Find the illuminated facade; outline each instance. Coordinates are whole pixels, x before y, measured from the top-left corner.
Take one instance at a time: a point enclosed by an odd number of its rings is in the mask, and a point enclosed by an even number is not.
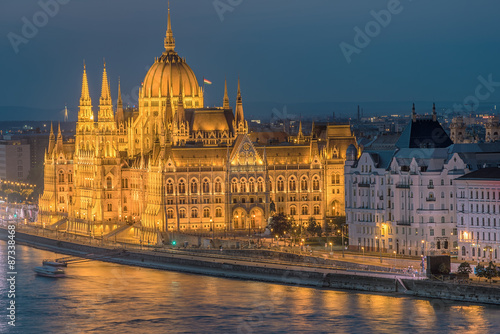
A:
[[[63,143],[60,130],[57,138],[51,130],[49,146],[45,157],[45,188],[39,202],[41,222],[55,226],[66,224],[67,231],[111,235],[119,231],[134,230],[132,237],[147,234],[154,241],[157,232],[264,229],[272,209],[291,215],[298,221],[306,221],[312,216],[322,223],[326,216],[344,215],[343,169],[346,147],[356,143],[348,125],[313,126],[312,134],[305,136],[302,131],[285,143],[279,144],[252,142],[244,115],[241,91],[239,81],[235,112],[231,109],[226,84],[222,108],[204,108],[203,92],[192,70],[176,52],[169,12],[167,33],[164,42],[165,50],[149,70],[140,89],[138,110],[132,113],[124,112],[119,87],[116,111],[113,107],[107,73],[104,65],[98,115],[94,118],[85,66],[75,139]]]

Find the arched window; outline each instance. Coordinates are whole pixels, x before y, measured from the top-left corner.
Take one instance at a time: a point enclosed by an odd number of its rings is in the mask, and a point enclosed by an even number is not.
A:
[[[314,191],[318,191],[319,189],[319,180],[316,176],[313,180],[313,189]]]
[[[215,188],[215,192],[218,193],[222,192],[220,179],[216,179],[214,186]]]
[[[122,180],[122,188],[127,189],[128,187],[128,180],[129,179],[125,178],[123,179]]]
[[[237,183],[236,179],[233,179],[231,185],[231,192],[233,193],[237,193],[238,191]]]
[[[290,215],[292,215],[292,216],[297,214],[296,209],[296,207],[295,206],[291,206],[290,209]]]
[[[123,208],[124,212],[125,212],[129,211],[128,210],[127,206],[124,206],[124,210]]]
[[[107,189],[111,189],[112,187],[112,181],[111,177],[108,176],[106,179],[106,181]]]
[[[167,212],[167,218],[169,219],[173,219],[174,217],[174,210],[172,209],[168,209]]]
[[[210,188],[209,181],[210,180],[206,179],[203,182],[203,193],[208,193],[210,192]]]
[[[247,189],[246,182],[243,178],[240,183],[240,192],[247,192]]]
[[[335,182],[336,184],[340,184],[340,175],[339,174],[335,174]]]
[[[280,192],[284,191],[284,181],[282,177],[279,177],[277,181],[277,191],[282,191]]]
[[[169,194],[173,194],[173,182],[170,178],[167,182],[166,189],[166,193]]]
[[[210,216],[210,209],[208,208],[204,208],[203,211],[203,217],[205,218],[209,218]]]
[[[302,215],[307,215],[309,214],[308,207],[309,206],[302,206]]]
[[[195,208],[194,207],[191,211],[191,218],[198,218],[198,210]]]
[[[250,179],[249,182],[249,187],[248,185],[249,191],[249,192],[253,192],[251,193],[255,192],[255,184],[253,179]]]
[[[315,205],[313,209],[313,214],[315,215],[319,215],[320,213],[320,207],[319,205]]]
[[[296,189],[296,182],[295,178],[292,177],[289,181],[289,191],[295,191]]]
[[[462,256],[465,256],[466,254],[466,250],[465,246],[462,246]]]
[[[307,191],[308,189],[308,183],[306,178],[302,178],[301,181],[301,191]]]
[[[257,186],[257,191],[259,192],[263,192],[263,181],[262,179],[258,179]]]
[[[183,208],[179,210],[179,218],[186,218],[186,210]]]
[[[179,193],[181,194],[185,194],[186,190],[185,182],[184,180],[180,180],[179,183],[178,187],[179,189]]]
[[[218,207],[219,208],[216,208],[215,212],[215,216],[218,217],[222,217],[222,208]]]
[[[61,170],[59,173],[59,183],[64,183],[64,178],[65,180],[64,176],[64,172]]]
[[[107,205],[107,211],[110,212],[112,211],[112,205],[113,204],[109,203]]]
[[[191,194],[197,194],[197,184],[196,180],[193,179],[191,182]]]

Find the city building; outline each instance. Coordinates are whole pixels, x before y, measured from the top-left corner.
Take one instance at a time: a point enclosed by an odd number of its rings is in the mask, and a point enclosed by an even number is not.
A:
[[[458,257],[463,260],[469,261],[486,262],[492,261],[498,263],[500,248],[500,167],[488,167],[467,174],[455,180],[457,197],[457,209],[459,241],[458,239],[459,252]]]
[[[434,106],[431,118],[417,117],[414,107],[412,113],[412,119],[393,147],[386,144],[395,138],[382,136],[366,146],[358,159],[354,159],[355,154],[347,154],[348,158],[345,165],[346,203],[346,219],[349,226],[350,249],[358,250],[362,247],[367,250],[409,255],[440,254],[456,254],[458,250],[457,212],[454,180],[471,171],[497,164],[500,159],[500,148],[497,143],[487,144],[453,144],[437,120]]]
[[[25,140],[10,140],[9,136],[4,136],[5,139],[0,141],[0,180],[17,181],[26,181],[30,171],[31,164],[30,155],[30,144]]]
[[[267,225],[268,219],[273,212],[282,212],[300,222],[306,222],[311,216],[323,224],[326,216],[344,215],[343,170],[346,148],[357,143],[348,125],[331,124],[320,127],[314,126],[308,136],[303,133],[301,125],[298,134],[292,139],[279,135],[276,141],[266,135],[251,135],[244,115],[242,95],[239,80],[234,113],[231,107],[226,84],[222,107],[205,109],[202,90],[193,71],[176,52],[169,11],[167,32],[164,42],[165,52],[153,63],[140,88],[138,109],[132,113],[124,113],[119,84],[116,111],[113,106],[105,63],[102,78],[102,86],[97,118],[93,110],[86,70],[84,65],[80,104],[74,140],[64,141],[60,129],[57,136],[51,128],[44,169],[44,192],[39,198],[40,215],[39,222],[79,233],[108,236],[118,234],[142,240],[156,241],[159,233],[175,231],[204,231],[263,230]]]

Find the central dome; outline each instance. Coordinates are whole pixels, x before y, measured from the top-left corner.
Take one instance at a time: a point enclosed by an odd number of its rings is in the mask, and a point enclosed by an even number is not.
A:
[[[182,93],[186,107],[203,107],[203,93],[201,87],[199,87],[197,79],[193,71],[181,57],[175,51],[175,40],[172,33],[170,17],[170,8],[168,15],[168,26],[166,36],[164,42],[165,50],[160,58],[155,59],[155,63],[151,66],[143,81],[143,93],[145,98],[151,97],[154,98],[166,98],[168,95],[171,88],[172,90],[172,97],[176,102]]]

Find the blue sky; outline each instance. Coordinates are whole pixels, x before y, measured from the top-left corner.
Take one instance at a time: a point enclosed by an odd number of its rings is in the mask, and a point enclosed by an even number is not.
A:
[[[391,14],[391,22],[377,32],[368,45],[347,62],[339,46],[342,42],[354,45],[355,27],[365,30],[366,24],[375,20],[370,11],[386,10],[397,1],[361,0],[219,0],[232,8],[219,16],[212,0],[171,0],[173,29],[178,53],[186,58],[201,83],[203,76],[215,83],[206,89],[206,105],[222,104],[223,82],[227,75],[231,99],[235,98],[237,76],[241,78],[244,102],[277,102],[285,104],[314,102],[367,101],[462,101],[465,97],[474,93],[479,75],[493,75],[493,80],[500,81],[500,1],[472,0],[401,0],[396,14]],[[66,102],[70,109],[75,109],[79,99],[83,58],[87,65],[94,107],[98,104],[103,57],[105,57],[115,99],[118,75],[121,79],[123,93],[131,95],[142,81],[153,60],[162,53],[167,14],[167,0],[65,0],[56,14],[25,43],[19,45],[16,53],[9,38],[13,33],[22,37],[23,17],[31,22],[42,9],[38,1],[16,0],[2,0],[0,6],[0,74],[0,105],[42,108],[63,108]],[[491,94],[490,101],[498,100],[500,87]]]

